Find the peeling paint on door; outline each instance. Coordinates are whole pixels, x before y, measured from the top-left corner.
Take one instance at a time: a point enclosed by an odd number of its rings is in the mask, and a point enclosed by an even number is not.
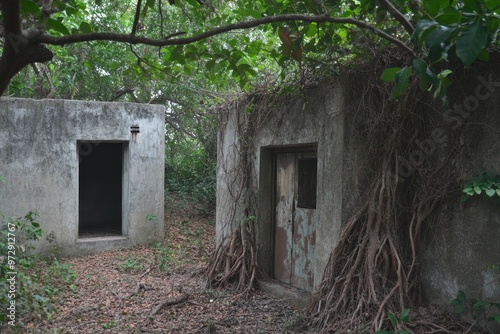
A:
[[[283,282],[305,290],[312,291],[314,286],[315,233],[316,211],[316,169],[317,161],[314,152],[305,152],[301,153],[277,153],[276,158],[276,209],[275,252],[274,257],[275,261],[274,272],[275,278]],[[300,166],[307,166],[302,168],[310,168],[306,171],[298,170]],[[302,207],[300,202],[309,203],[306,207]],[[315,197],[304,201],[304,196]],[[314,196],[310,194],[312,186],[314,190]],[[299,184],[299,182],[307,182],[307,185]],[[306,164],[298,162],[308,160]],[[302,177],[307,174],[310,177]],[[303,190],[308,188],[308,192]],[[301,201],[297,200],[302,197]]]

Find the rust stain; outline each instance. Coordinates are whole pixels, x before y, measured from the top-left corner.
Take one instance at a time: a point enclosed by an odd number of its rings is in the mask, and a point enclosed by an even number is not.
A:
[[[311,208],[297,208],[297,182],[297,153],[287,153],[277,155],[276,184],[276,226],[274,258],[275,262],[274,274],[276,278],[288,284],[305,290],[312,291],[314,286],[314,271],[316,238],[315,233],[316,210]]]

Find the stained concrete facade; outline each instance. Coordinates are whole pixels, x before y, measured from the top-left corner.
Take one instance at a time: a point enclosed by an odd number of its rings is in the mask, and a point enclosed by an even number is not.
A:
[[[334,84],[309,88],[302,97],[282,97],[279,109],[274,104],[271,112],[266,112],[264,103],[258,116],[252,116],[247,105],[259,104],[259,100],[241,103],[222,115],[219,129],[217,191],[217,242],[223,242],[234,222],[243,220],[245,209],[255,213],[255,225],[259,268],[270,277],[275,277],[273,265],[276,229],[275,224],[276,155],[280,152],[314,148],[317,154],[317,213],[314,269],[314,289],[319,286],[331,252],[337,242],[342,227],[359,203],[373,173],[364,139],[357,134],[363,121],[356,118],[362,102],[352,94],[345,94],[341,85]],[[500,200],[496,199],[485,200],[474,197],[462,205],[459,192],[452,194],[436,211],[423,235],[420,267],[421,271],[422,303],[436,303],[451,309],[450,302],[461,289],[474,298],[500,301],[500,282],[497,274],[488,267],[500,263]],[[456,93],[450,92],[450,108],[438,104],[429,104],[428,134],[435,140],[432,152],[425,153],[430,161],[439,161],[453,149],[450,143],[458,137],[458,142],[468,146],[466,150],[471,155],[452,162],[454,167],[460,172],[459,183],[471,177],[482,167],[500,175],[500,68],[489,68],[488,71],[470,74],[465,81],[469,84],[468,88],[461,87]],[[257,130],[250,135],[251,144],[246,153],[242,139],[250,123]],[[297,295],[287,295],[276,283],[273,291],[284,298],[297,299]],[[459,118],[470,117],[469,124],[464,127],[453,124]],[[244,183],[245,169],[250,179],[249,186],[239,190]],[[464,104],[461,113],[453,107],[455,103]],[[265,288],[272,291],[267,282]]]
[[[252,197],[251,202],[256,206],[257,236],[257,254],[260,269],[272,276],[273,272],[274,236],[275,232],[274,221],[274,161],[277,152],[288,152],[315,151],[318,159],[317,174],[317,195],[318,219],[316,226],[315,257],[312,264],[315,287],[321,282],[323,271],[327,264],[331,248],[337,241],[341,226],[342,208],[342,186],[344,116],[341,107],[344,103],[340,89],[326,95],[320,88],[309,91],[308,102],[303,110],[305,100],[298,98],[288,102],[282,113],[274,112],[258,120],[262,124],[254,135],[249,155],[251,159],[250,167],[251,187],[248,194],[238,194],[239,202],[247,195]],[[226,235],[229,227],[234,220],[241,219],[238,209],[239,203],[235,203],[233,196],[238,193],[242,175],[241,168],[241,139],[238,131],[245,123],[249,114],[245,112],[229,112],[222,121],[219,129],[217,191],[217,237],[220,243]]]
[[[52,232],[56,242],[51,244],[44,238],[35,244],[37,252],[48,255],[54,245],[59,246],[63,255],[76,255],[149,243],[163,238],[164,182],[164,106],[123,103],[110,103],[56,100],[37,100],[1,98],[0,103],[0,174],[6,179],[0,186],[0,210],[6,217],[23,215],[33,210],[38,213],[38,221],[46,236]],[[133,140],[130,126],[139,126],[137,137]],[[153,215],[156,219],[145,219]]]

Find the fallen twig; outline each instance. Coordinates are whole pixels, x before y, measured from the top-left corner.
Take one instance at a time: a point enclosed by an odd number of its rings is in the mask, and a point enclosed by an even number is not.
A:
[[[144,273],[139,276],[139,278],[142,278],[150,272],[151,272],[153,268],[151,267],[149,267]]]
[[[187,294],[182,294],[181,296],[175,299],[168,299],[162,302],[155,307],[151,312],[148,317],[149,318],[151,318],[160,311],[163,307],[173,305],[178,304],[185,301],[189,298],[189,295]]]

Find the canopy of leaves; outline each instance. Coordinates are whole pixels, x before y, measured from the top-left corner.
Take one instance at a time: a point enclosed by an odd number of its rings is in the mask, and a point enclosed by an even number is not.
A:
[[[393,99],[403,93],[410,77],[419,76],[421,87],[445,101],[451,73],[441,64],[457,58],[467,67],[477,59],[488,60],[487,47],[498,46],[498,37],[500,0],[410,0],[311,0],[301,1],[279,0],[234,1],[187,0],[89,1],[83,0],[51,1],[31,0],[3,1],[1,14],[5,27],[9,25],[8,15],[12,15],[12,3],[19,2],[23,32],[21,36],[9,34],[8,29],[4,29],[4,52],[10,42],[17,48],[28,42],[55,46],[50,48],[55,57],[49,65],[47,76],[54,85],[44,84],[56,97],[102,100],[112,100],[120,96],[136,101],[161,103],[172,101],[196,105],[221,92],[248,91],[256,84],[279,78],[300,79],[305,68],[313,69],[321,75],[333,75],[340,65],[359,58],[376,56],[378,51],[392,44],[411,55],[414,61],[384,73],[382,80],[395,82]],[[44,71],[34,69],[38,77],[24,73],[14,79],[8,91],[9,95],[31,96],[49,94],[41,88]]]

